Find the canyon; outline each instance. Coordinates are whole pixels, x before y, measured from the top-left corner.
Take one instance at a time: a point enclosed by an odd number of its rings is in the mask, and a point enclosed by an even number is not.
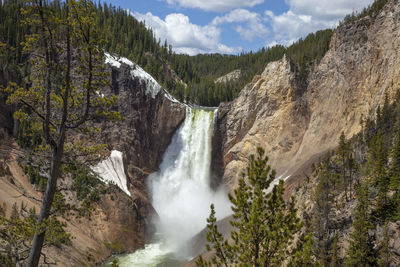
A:
[[[314,66],[308,76],[306,85],[300,83],[297,77],[297,70],[286,57],[278,61],[268,64],[261,75],[254,77],[253,81],[245,87],[233,102],[222,104],[219,108],[216,135],[213,148],[214,158],[213,170],[222,176],[222,182],[231,188],[235,188],[237,180],[247,165],[249,156],[255,153],[257,146],[263,147],[270,159],[270,164],[277,170],[278,176],[287,179],[313,157],[336,147],[342,130],[348,139],[361,130],[363,120],[374,115],[377,107],[383,103],[386,94],[392,100],[400,88],[400,8],[398,1],[390,1],[374,19],[367,17],[359,19],[352,24],[339,26],[334,32],[329,49],[320,62]]]
[[[269,157],[269,163],[277,172],[277,176],[291,184],[302,185],[304,177],[301,173],[326,152],[336,148],[341,132],[349,139],[361,130],[366,119],[375,116],[376,109],[383,103],[386,96],[392,100],[400,89],[400,2],[393,0],[388,2],[376,16],[359,18],[353,23],[340,25],[334,32],[329,49],[323,58],[311,67],[305,83],[300,81],[298,69],[288,57],[269,63],[261,74],[254,77],[251,83],[245,86],[236,99],[228,103],[221,103],[214,119],[213,135],[210,144],[210,184],[213,189],[222,187],[231,192],[237,187],[238,179],[247,166],[250,155],[255,153],[257,147],[261,146]],[[103,197],[95,206],[92,218],[74,219],[68,222],[67,230],[75,237],[70,245],[63,249],[47,248],[51,260],[59,259],[57,266],[93,265],[101,263],[114,253],[132,252],[150,242],[156,230],[152,218],[156,215],[148,185],[149,175],[158,171],[174,135],[183,124],[190,113],[187,105],[177,101],[133,63],[116,55],[107,55],[106,68],[110,84],[102,91],[106,95],[116,95],[118,99],[116,110],[121,113],[123,120],[117,122],[97,121],[92,124],[100,129],[90,142],[106,144],[108,151],[119,151],[122,155],[123,167],[130,196],[115,186],[110,186],[113,192]],[[33,189],[18,163],[18,148],[12,137],[15,126],[12,119],[13,108],[0,102],[0,122],[3,151],[12,148],[7,160],[0,163],[0,201],[10,209],[16,196],[33,207],[39,207],[38,203],[21,193],[40,198],[40,194]],[[310,195],[299,195],[298,207],[310,203]]]

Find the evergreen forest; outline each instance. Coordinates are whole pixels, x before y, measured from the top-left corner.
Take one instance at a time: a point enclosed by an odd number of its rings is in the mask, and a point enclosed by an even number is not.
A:
[[[322,58],[329,47],[330,40],[333,31],[329,29],[312,33],[288,47],[278,45],[267,48],[263,48],[256,52],[249,52],[233,55],[208,54],[191,56],[174,53],[171,46],[164,40],[157,39],[151,29],[146,28],[144,23],[138,21],[125,10],[99,2],[93,5],[93,11],[95,15],[97,32],[101,45],[105,51],[122,57],[126,57],[140,65],[148,72],[176,98],[183,102],[205,106],[218,106],[220,102],[231,101],[238,95],[243,87],[253,79],[254,75],[261,74],[267,63],[281,59],[285,53],[291,61],[301,83],[305,84],[308,71]],[[4,52],[0,63],[3,70],[0,75],[0,84],[6,85],[7,81],[21,82],[22,77],[26,77],[30,71],[28,66],[24,64],[28,56],[23,50],[23,44],[26,35],[34,31],[34,26],[22,23],[23,17],[20,10],[25,4],[23,0],[4,0],[0,12],[0,41]],[[237,69],[242,70],[240,79],[217,83],[215,79]],[[66,10],[62,2],[57,0],[50,3],[52,9],[59,17]]]
[[[235,55],[203,54],[192,56],[174,53],[171,44],[157,38],[154,33],[125,10],[108,4],[86,0],[52,1],[0,0],[0,109],[8,111],[10,123],[0,121],[9,129],[0,129],[0,177],[12,177],[8,163],[14,152],[23,176],[29,179],[28,185],[44,199],[30,198],[42,204],[40,213],[23,203],[11,207],[0,206],[0,266],[15,267],[21,263],[36,267],[41,262],[48,265],[55,264],[46,261],[45,249],[53,247],[61,250],[70,245],[74,237],[66,231],[68,219],[92,221],[96,205],[114,203],[126,205],[144,226],[147,219],[140,216],[147,207],[139,199],[117,197],[121,190],[115,185],[107,186],[91,168],[106,158],[111,149],[106,144],[94,143],[90,139],[111,125],[124,120],[115,107],[118,99],[115,95],[105,96],[98,92],[109,82],[104,67],[104,52],[130,59],[140,65],[179,101],[189,104],[214,107],[222,103],[234,100],[255,75],[261,75],[267,64],[286,57],[295,76],[296,87],[306,90],[311,72],[328,51],[334,29],[321,30],[310,34],[288,46],[277,45]],[[246,170],[229,196],[233,214],[230,223],[233,229],[228,237],[219,231],[215,208],[211,204],[205,236],[208,242],[206,250],[213,253],[209,258],[200,255],[195,263],[199,266],[281,266],[283,262],[288,266],[391,266],[392,251],[391,234],[400,220],[400,91],[395,95],[386,95],[380,106],[361,121],[361,131],[348,140],[342,131],[335,148],[322,154],[310,164],[310,176],[304,174],[302,184],[293,189],[293,198],[286,196],[283,180],[271,187],[277,176],[262,148],[249,158]],[[377,0],[361,12],[346,16],[338,27],[343,27],[361,19],[373,22],[388,0]],[[131,166],[129,170],[140,178],[129,182],[139,195],[148,195],[147,188],[141,184],[153,170]],[[121,244],[104,242],[111,255],[126,252]],[[240,70],[240,78],[222,81],[216,79],[236,70]],[[309,208],[296,206],[296,199],[308,195]],[[84,255],[93,264],[92,254]],[[16,148],[5,152],[3,147]],[[79,80],[72,76],[80,72]],[[111,266],[119,266],[115,260]],[[21,196],[27,197],[25,190]]]

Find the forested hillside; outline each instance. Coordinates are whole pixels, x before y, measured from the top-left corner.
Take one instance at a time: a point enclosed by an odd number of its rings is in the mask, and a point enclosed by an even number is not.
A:
[[[186,74],[178,70],[191,66],[187,69],[194,73],[190,76],[180,77],[189,85],[184,92],[176,92],[179,96],[183,95],[189,102],[193,102],[209,106],[216,106],[221,102],[231,101],[237,96],[243,87],[253,79],[254,75],[261,74],[267,63],[281,59],[285,53],[292,62],[300,82],[305,84],[308,72],[324,55],[328,48],[333,31],[329,29],[310,34],[305,38],[299,40],[288,47],[278,45],[268,48],[263,48],[256,52],[243,53],[239,55],[223,55],[217,54],[192,56],[182,55],[174,55],[174,61],[173,65],[178,74]],[[214,83],[217,78],[236,69],[241,69],[241,77],[237,80],[219,83]]]
[[[96,10],[90,0],[74,1],[27,1],[0,1],[1,20],[0,73],[0,203],[0,266],[38,266],[49,262],[72,266],[92,266],[114,253],[136,249],[142,246],[151,232],[150,218],[153,211],[146,195],[144,179],[145,172],[153,172],[185,113],[184,106],[167,98],[164,92],[157,91],[158,95],[148,94],[149,82],[140,80],[148,73],[132,74],[134,63],[114,68],[105,62],[104,44]],[[122,170],[125,188],[135,188],[136,192],[122,191],[114,185],[107,185],[92,168],[102,160],[113,156],[113,149],[117,149],[119,165],[127,168]],[[129,177],[134,177],[135,185],[128,184]],[[162,138],[154,137],[158,133],[162,134]],[[144,31],[149,34],[145,27],[141,26]],[[134,165],[134,171],[128,164]]]
[[[230,101],[236,97],[240,91],[256,74],[261,74],[267,63],[280,59],[285,53],[292,60],[301,80],[305,80],[308,69],[324,55],[329,46],[332,30],[320,31],[309,35],[286,48],[280,45],[268,48],[263,48],[256,52],[249,52],[238,55],[225,55],[215,54],[191,56],[172,53],[172,47],[164,40],[157,40],[151,29],[146,29],[144,22],[139,22],[125,10],[105,4],[96,4],[94,8],[98,36],[104,41],[102,45],[105,51],[125,57],[139,64],[180,101],[208,106],[215,106],[224,101]],[[25,3],[21,0],[5,0],[0,11],[0,40],[2,44],[2,70],[0,81],[4,85],[4,79],[19,80],[28,73],[27,65],[23,64],[27,57],[23,52],[21,42],[23,42],[26,34],[31,33],[31,26],[20,22],[22,17],[20,9]],[[222,83],[214,83],[217,78],[236,69],[240,69],[242,74],[239,80]],[[52,1],[53,11],[61,16],[64,8],[61,1]],[[184,82],[180,82],[177,76]]]
[[[159,41],[157,42],[153,33],[145,27],[143,23],[139,22],[132,16],[128,15],[126,11],[109,5],[99,3],[93,6],[93,10],[96,21],[96,30],[99,39],[104,40],[99,45],[103,47],[105,51],[115,53],[121,56],[127,57],[136,62],[147,70],[161,83],[167,79],[164,75],[162,63],[166,58],[168,53],[172,53],[170,47],[168,51],[167,45],[161,46]],[[9,78],[9,72],[14,74],[21,71],[20,67],[28,65],[23,63],[27,56],[22,50],[24,40],[26,35],[31,33],[32,29],[30,24],[22,22],[24,16],[20,9],[27,4],[22,0],[4,0],[0,9],[0,40],[2,43],[3,54],[2,52],[3,75]],[[65,6],[62,1],[50,1],[50,11],[60,18],[65,15]]]
[[[256,212],[249,217],[244,213],[244,221],[250,219],[250,224],[235,223],[247,232],[241,236],[240,249],[245,253],[244,264],[268,250],[258,243],[261,231],[272,248],[271,253],[277,252],[276,266],[294,259],[288,266],[400,266],[400,110],[400,33],[400,6],[398,0],[378,0],[360,13],[347,16],[336,30],[329,29],[312,33],[288,47],[279,45],[237,55],[212,54],[192,56],[176,54],[165,41],[157,39],[152,31],[124,10],[106,4],[93,4],[89,1],[44,1],[0,0],[0,181],[1,197],[8,196],[15,203],[17,198],[31,201],[28,207],[22,200],[18,205],[0,206],[0,266],[17,266],[27,261],[30,247],[40,247],[36,260],[40,259],[42,246],[57,261],[57,252],[61,251],[62,257],[79,254],[69,265],[97,264],[113,253],[123,253],[142,247],[154,231],[150,219],[155,214],[146,185],[150,173],[156,172],[171,140],[189,109],[160,90],[160,94],[150,95],[147,84],[133,74],[135,64],[113,58],[117,64],[105,64],[104,51],[128,58],[138,63],[181,102],[210,106],[221,105],[215,117],[209,115],[209,123],[215,123],[212,145],[207,143],[207,150],[217,154],[210,156],[221,171],[212,183],[220,183],[237,192],[238,199],[230,197],[231,201]],[[104,184],[90,168],[118,149],[121,154],[120,168],[127,174],[125,181],[131,195],[123,193],[118,187]],[[279,166],[279,177],[286,177],[295,200],[286,210],[283,181],[269,194],[265,193],[275,178],[275,171],[266,179],[271,169],[267,161]],[[251,198],[244,177],[235,185],[235,175],[239,175],[250,159],[247,177],[258,188]],[[239,79],[216,82],[217,78],[235,70],[241,70]],[[257,161],[249,155],[258,146],[263,146]],[[255,241],[257,248],[255,255],[248,251],[250,240]],[[47,204],[45,215],[36,215],[41,203]],[[238,248],[229,251],[235,265]],[[212,211],[209,222],[213,231],[216,220]],[[29,243],[42,235],[42,244]],[[240,236],[233,234],[234,241],[238,243]],[[273,256],[263,255],[266,263]],[[264,150],[268,153],[269,161],[263,157]],[[299,87],[303,94],[297,97]],[[5,113],[9,123],[3,121]],[[189,138],[197,143],[199,138]],[[7,192],[7,188],[19,189]],[[8,134],[2,131],[7,126]]]
[[[363,122],[363,128],[361,132],[349,140],[345,138],[343,132],[338,142],[337,149],[325,155],[318,164],[313,165],[313,176],[302,189],[309,192],[313,207],[310,212],[305,214],[307,230],[314,238],[314,257],[324,266],[391,266],[399,263],[394,250],[398,246],[390,240],[396,232],[395,223],[399,221],[400,215],[400,98],[399,92],[393,102],[389,105],[390,99],[386,96],[385,103],[377,110],[375,119],[369,118]],[[349,244],[347,248],[342,244]]]
[[[305,223],[302,233],[307,238],[300,238],[300,254],[304,260],[288,266],[400,266],[399,191],[399,144],[400,132],[399,94],[400,90],[399,55],[399,1],[376,1],[370,8],[347,18],[334,32],[328,51],[307,77],[306,89],[300,97],[295,97],[298,84],[292,85],[293,78],[301,76],[299,71],[294,72],[286,58],[268,65],[264,73],[253,80],[233,102],[220,105],[217,121],[216,139],[223,144],[214,156],[221,159],[214,164],[224,164],[222,180],[232,188],[240,188],[241,178],[240,173],[246,173],[249,159],[259,145],[265,150],[272,168],[276,169],[279,176],[286,180],[287,200],[294,192],[296,206],[299,210],[298,214]],[[210,247],[219,242],[223,250],[229,246],[216,234]],[[246,236],[246,248],[250,249],[257,245],[257,237],[251,242]],[[242,251],[233,247],[234,254],[226,254],[228,259],[232,256],[236,257]],[[241,243],[234,240],[238,235],[232,234],[234,246]]]

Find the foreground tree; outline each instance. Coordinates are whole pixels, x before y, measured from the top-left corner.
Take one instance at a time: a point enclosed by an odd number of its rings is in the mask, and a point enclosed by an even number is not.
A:
[[[23,265],[30,248],[30,242],[35,229],[36,219],[35,220],[36,213],[34,209],[28,210],[24,202],[21,202],[20,208],[17,207],[16,203],[12,206],[11,215],[7,217],[6,214],[6,206],[0,207],[0,237],[4,239],[6,243],[4,247],[0,248],[0,266],[21,266]],[[50,217],[47,222],[47,234],[44,242],[44,246],[51,246],[60,247],[64,244],[71,244],[70,235],[64,231],[65,223],[61,222],[55,217]],[[49,262],[45,256],[43,262],[46,264],[55,264]]]
[[[233,216],[233,220],[230,222],[234,229],[231,233],[232,242],[227,241],[218,230],[216,223],[215,213],[213,205],[211,207],[211,214],[207,221],[209,231],[207,235],[207,240],[212,244],[207,246],[208,251],[214,250],[215,253],[209,262],[200,256],[196,263],[199,266],[209,266],[213,265],[222,266],[228,266],[232,264],[245,264],[245,266],[277,266],[281,264],[289,254],[289,249],[294,235],[300,228],[302,224],[296,216],[296,210],[294,207],[293,200],[288,204],[283,200],[283,180],[273,187],[272,192],[267,191],[275,179],[275,171],[267,164],[268,158],[264,156],[264,152],[262,148],[258,148],[258,155],[256,160],[254,156],[251,156],[249,166],[246,173],[239,181],[239,185],[232,195],[228,195],[232,204]]]
[[[47,184],[43,197],[41,209],[37,219],[27,266],[38,266],[45,237],[53,200],[57,189],[57,181],[61,174],[62,161],[70,133],[87,132],[91,130],[85,123],[92,118],[103,115],[111,119],[120,117],[117,113],[108,111],[113,105],[116,99],[115,97],[106,98],[99,92],[105,86],[105,74],[102,70],[104,59],[104,54],[96,37],[93,8],[91,2],[86,0],[77,1],[73,0],[67,0],[63,3],[43,0],[28,0],[24,11],[25,23],[31,25],[34,33],[28,36],[24,44],[24,51],[29,55],[32,71],[31,80],[32,86],[26,88],[11,84],[8,88],[10,95],[8,102],[22,104],[22,108],[15,113],[15,118],[21,122],[30,121],[35,130],[40,131],[43,138],[42,151],[48,151],[50,155],[48,164],[49,168],[40,173],[47,178]],[[75,83],[72,79],[72,75],[79,75],[81,79]],[[57,5],[63,5],[61,9]]]

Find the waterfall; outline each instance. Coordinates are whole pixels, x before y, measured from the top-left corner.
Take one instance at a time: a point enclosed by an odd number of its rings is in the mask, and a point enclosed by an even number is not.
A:
[[[187,255],[185,249],[189,240],[206,226],[206,219],[209,215],[211,202],[215,205],[218,218],[223,218],[231,213],[229,201],[226,194],[223,190],[213,191],[210,187],[211,146],[213,130],[215,110],[210,110],[188,107],[185,120],[174,136],[163,157],[162,163],[158,172],[152,174],[148,177],[149,187],[152,193],[152,203],[158,215],[155,223],[159,240],[155,243],[147,245],[145,249],[136,252],[119,258],[120,266],[179,266],[177,258],[181,260],[195,255]]]

